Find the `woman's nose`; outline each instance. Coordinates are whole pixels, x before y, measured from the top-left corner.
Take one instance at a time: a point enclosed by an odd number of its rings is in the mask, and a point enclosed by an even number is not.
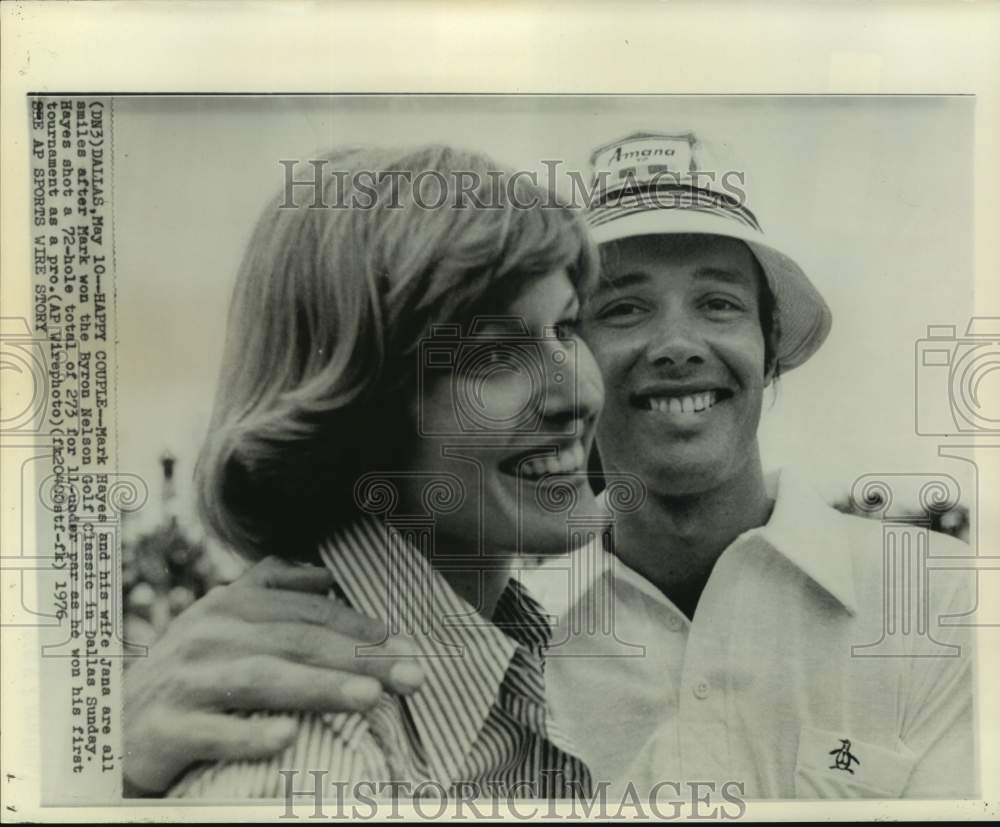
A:
[[[604,385],[598,366],[589,348],[581,340],[577,339],[564,344],[551,354],[548,388],[545,397],[545,416],[551,420],[571,420],[591,418],[599,414],[604,404]]]

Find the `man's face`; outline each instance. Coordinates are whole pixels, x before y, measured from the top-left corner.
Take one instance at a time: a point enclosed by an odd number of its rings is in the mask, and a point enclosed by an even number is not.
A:
[[[637,473],[653,491],[670,495],[693,494],[710,490],[726,482],[758,456],[757,432],[764,388],[771,379],[765,371],[765,344],[759,318],[759,288],[756,262],[748,247],[738,240],[708,235],[682,236],[660,235],[630,238],[602,247],[604,263],[601,283],[584,308],[582,333],[598,361],[606,385],[606,405],[598,427],[598,445],[606,467]]]

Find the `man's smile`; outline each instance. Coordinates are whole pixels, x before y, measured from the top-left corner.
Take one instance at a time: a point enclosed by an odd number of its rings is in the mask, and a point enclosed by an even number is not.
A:
[[[664,385],[648,388],[630,395],[629,400],[630,407],[657,415],[664,415],[678,422],[696,422],[703,418],[715,406],[731,398],[734,394],[730,388],[725,387],[693,386],[675,386]]]

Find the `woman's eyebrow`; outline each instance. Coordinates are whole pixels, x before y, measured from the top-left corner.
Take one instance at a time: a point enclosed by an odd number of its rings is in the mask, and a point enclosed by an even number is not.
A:
[[[480,322],[475,328],[474,335],[490,337],[507,336],[519,333],[523,327],[529,325],[528,320],[522,315],[512,313]]]

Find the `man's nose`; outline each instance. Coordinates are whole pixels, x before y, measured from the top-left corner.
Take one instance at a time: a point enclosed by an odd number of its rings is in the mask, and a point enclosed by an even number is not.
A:
[[[688,365],[699,365],[705,362],[706,347],[695,326],[681,318],[674,317],[662,321],[647,343],[646,352],[647,360],[656,367],[680,367]]]

